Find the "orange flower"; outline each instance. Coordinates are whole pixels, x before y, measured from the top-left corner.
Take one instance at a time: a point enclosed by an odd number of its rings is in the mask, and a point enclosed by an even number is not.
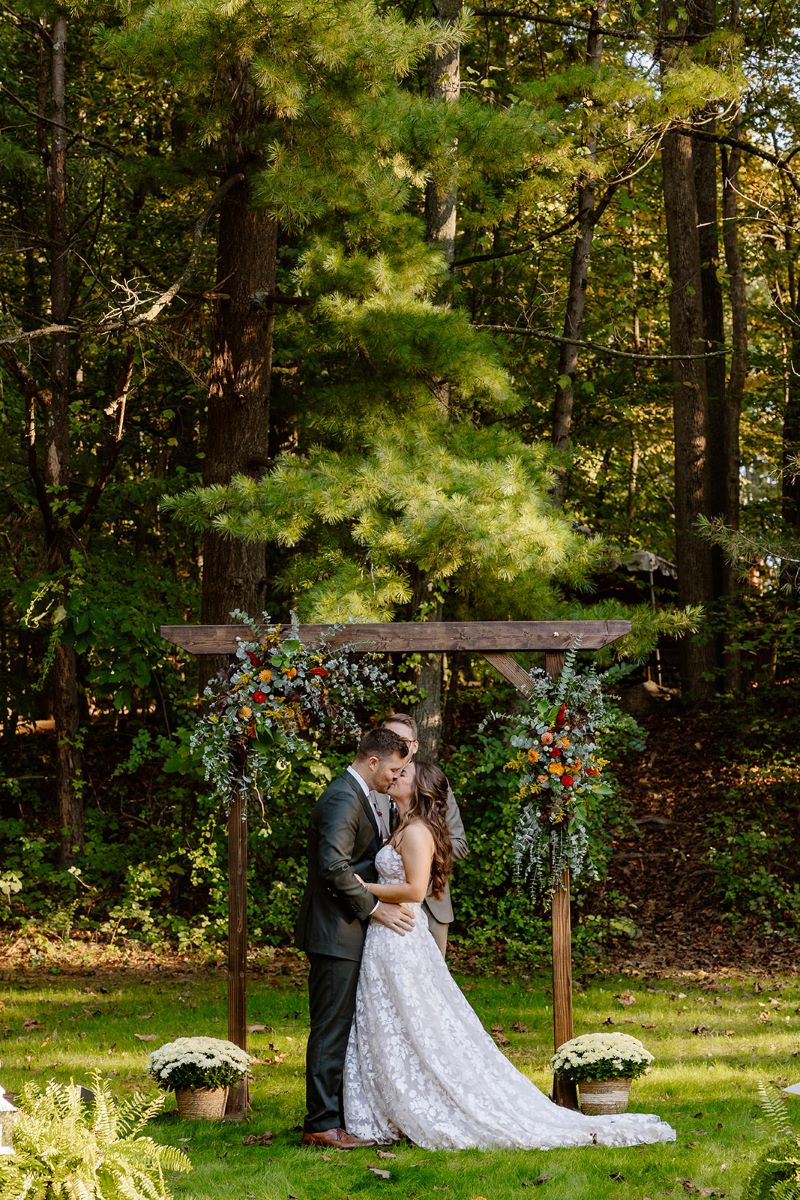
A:
[[[297,669],[293,667],[288,667],[284,673],[289,680],[293,679],[298,675]]]
[[[552,762],[549,766],[548,771],[552,774],[557,775],[561,775],[563,771],[563,765],[558,762]]]
[[[529,762],[533,763],[537,763],[539,760],[539,752],[534,748],[530,748],[527,755]]]
[[[545,745],[550,745],[553,741],[553,734],[548,730],[543,733],[540,738],[541,743]]]
[[[245,705],[240,711],[239,715],[242,719],[247,720],[252,716],[252,712],[251,708]]]
[[[272,673],[270,669],[265,669],[260,672],[259,676],[259,680],[263,682],[267,683],[271,682],[272,677]]]

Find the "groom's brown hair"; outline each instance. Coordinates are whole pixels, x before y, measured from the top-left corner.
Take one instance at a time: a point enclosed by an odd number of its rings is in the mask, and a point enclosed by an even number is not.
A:
[[[358,760],[365,760],[371,757],[377,757],[381,759],[389,758],[396,753],[407,758],[409,751],[407,740],[390,730],[379,728],[368,731],[361,739],[356,756]]]

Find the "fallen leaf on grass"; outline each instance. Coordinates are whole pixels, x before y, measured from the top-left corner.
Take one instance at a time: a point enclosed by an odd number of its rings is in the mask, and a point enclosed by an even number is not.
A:
[[[654,1023],[643,1023],[639,1026],[643,1029],[653,1029],[658,1026]]]
[[[609,1177],[612,1181],[619,1182],[625,1182],[625,1177],[619,1172],[613,1172],[609,1173]]]
[[[366,1169],[378,1177],[386,1180],[391,1179],[391,1172],[375,1165],[369,1165]]]
[[[260,1134],[250,1134],[242,1139],[242,1145],[270,1145],[275,1135],[270,1131],[266,1131]]]
[[[517,1021],[512,1024],[512,1029],[517,1032],[521,1033],[525,1033],[529,1031],[528,1026],[524,1023],[520,1021]]]
[[[500,1045],[509,1045],[509,1040],[503,1032],[503,1027],[499,1025],[492,1026],[491,1031],[495,1041]]]
[[[522,1181],[522,1187],[530,1187],[539,1186],[551,1179],[550,1175],[543,1173],[533,1180],[526,1180]]]
[[[692,1179],[677,1177],[676,1181],[679,1182],[687,1193],[708,1197],[724,1197],[726,1193],[716,1189],[705,1187],[701,1185],[696,1185]]]
[[[254,1033],[264,1032],[268,1029],[267,1025],[255,1023],[257,1024],[248,1024],[246,1028],[247,1028],[247,1032]]]
[[[621,1005],[626,1006],[630,1006],[636,1002],[636,996],[629,990],[627,989],[619,994],[616,998]]]
[[[23,1029],[28,1030],[41,1027],[40,1022],[33,1018],[25,1018],[23,1021]]]
[[[707,1026],[701,1025],[697,1025],[690,1030],[691,1033],[701,1036],[708,1035],[710,1031]]]
[[[376,1149],[375,1153],[377,1157],[385,1159],[397,1159],[397,1154],[379,1149]]]
[[[153,1034],[146,1034],[134,1033],[134,1038],[141,1041],[146,1042],[157,1040],[157,1035]]]
[[[147,1012],[145,1013],[137,1014],[136,1019],[142,1021],[150,1020],[155,1016],[155,1012]],[[97,1014],[99,1015],[100,1010],[96,1010]]]

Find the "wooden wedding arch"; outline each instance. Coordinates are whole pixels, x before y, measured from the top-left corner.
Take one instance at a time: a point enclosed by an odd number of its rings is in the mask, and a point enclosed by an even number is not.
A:
[[[599,650],[630,632],[630,621],[602,621],[561,621],[452,622],[352,624],[343,627],[309,624],[298,627],[302,642],[312,643],[327,633],[332,644],[345,642],[359,653],[479,653],[525,696],[530,694],[529,674],[510,654],[515,651],[544,652],[546,670],[555,678],[562,672],[565,651],[576,645],[582,650]],[[244,1050],[247,1044],[247,825],[245,800],[240,794],[233,799],[228,818],[229,909],[228,998],[228,1037]],[[554,1048],[573,1037],[571,942],[569,872],[565,871],[552,905],[552,957]],[[250,634],[240,625],[161,626],[161,637],[195,655],[219,655],[236,653],[238,639]],[[554,1077],[553,1100],[566,1107],[577,1108],[575,1085]],[[228,1105],[228,1115],[241,1115],[249,1104],[245,1085],[232,1092]]]

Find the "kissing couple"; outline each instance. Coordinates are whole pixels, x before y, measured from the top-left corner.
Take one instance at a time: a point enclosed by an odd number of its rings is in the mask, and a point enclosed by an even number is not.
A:
[[[310,1026],[306,1064],[306,1105],[302,1144],[348,1150],[406,1138],[424,1149],[543,1149],[599,1144],[621,1146],[673,1141],[676,1132],[656,1115],[638,1114],[592,1117],[557,1106],[501,1053],[452,977],[421,908],[428,895],[443,894],[453,857],[447,821],[448,783],[438,766],[412,761],[413,743],[385,726],[363,735],[352,765],[328,786],[311,813],[308,841],[308,879],[296,928],[296,945],[308,954]],[[399,818],[392,833],[371,797],[389,794]]]

